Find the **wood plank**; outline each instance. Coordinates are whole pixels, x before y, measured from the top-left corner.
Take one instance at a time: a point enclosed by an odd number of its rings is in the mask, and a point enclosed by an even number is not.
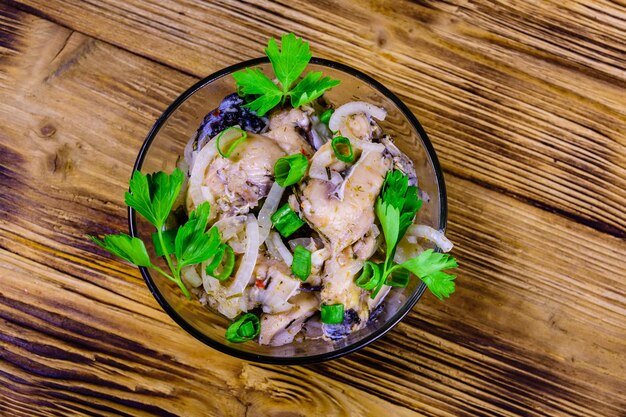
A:
[[[324,415],[557,415],[619,415],[626,407],[624,356],[626,352],[626,289],[623,283],[625,242],[452,174],[447,175],[450,203],[449,235],[458,244],[455,252],[461,263],[457,293],[444,304],[426,295],[406,320],[382,340],[348,358],[306,367],[278,367],[245,363],[209,349],[177,327],[158,307],[135,269],[117,261],[85,241],[84,232],[104,233],[127,228],[122,200],[133,160],[144,136],[158,114],[194,78],[41,19],[5,8],[2,34],[12,51],[1,60],[0,111],[2,118],[0,163],[3,192],[0,198],[0,316],[3,330],[0,342],[0,398],[17,414],[91,413],[131,415],[201,413],[206,415],[259,416],[300,415],[309,411]]]
[[[401,96],[421,120],[434,143],[446,171],[622,238],[626,237],[626,148],[625,59],[626,9],[616,2],[512,2],[508,1],[392,2],[230,2],[208,3],[197,0],[152,2],[141,0],[114,0],[78,2],[70,0],[12,0],[13,4],[87,34],[197,76],[203,76],[226,65],[261,54],[265,38],[291,30],[309,39],[316,54],[350,64],[376,77]]]

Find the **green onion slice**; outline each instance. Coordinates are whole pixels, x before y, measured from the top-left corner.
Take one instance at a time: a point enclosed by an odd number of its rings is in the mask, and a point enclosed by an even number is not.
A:
[[[165,248],[166,253],[164,253],[158,236],[158,232],[151,233],[152,239],[156,256],[160,257],[171,254],[175,252],[175,239],[178,229],[170,229],[162,231]]]
[[[394,270],[388,277],[386,281],[386,285],[389,285],[393,287],[397,287],[404,288],[408,285],[410,278],[410,272],[403,268],[399,268]]]
[[[376,288],[381,280],[381,271],[379,265],[378,265],[371,261],[366,261],[364,265],[361,273],[357,279],[355,283],[358,287],[362,288],[368,291],[370,291]]]
[[[303,246],[299,245],[295,248],[293,255],[293,259],[291,268],[293,275],[297,277],[301,280],[306,281],[309,276],[311,272],[311,252]]]
[[[343,323],[344,317],[344,305],[339,303],[339,304],[330,305],[322,304],[321,309],[321,319],[322,323],[329,324],[339,324]]]
[[[335,155],[340,161],[348,163],[352,163],[355,158],[351,144],[349,139],[343,136],[337,136],[332,139],[331,145]]]
[[[278,209],[271,217],[271,221],[274,226],[279,232],[283,237],[288,237],[306,223],[290,208],[288,203],[286,203]]]
[[[298,153],[278,159],[274,166],[275,180],[281,187],[285,187],[298,183],[304,176],[308,167],[308,159],[302,154]]]
[[[206,268],[206,273],[211,276],[221,281],[223,281],[230,277],[233,271],[235,262],[235,257],[234,252],[231,246],[225,243],[221,243],[218,247],[214,256],[210,264]]]
[[[257,337],[260,331],[260,322],[257,316],[251,313],[247,313],[243,315],[229,326],[226,332],[225,337],[229,342],[240,343],[251,340]]]
[[[237,126],[233,126],[223,131],[217,136],[216,143],[217,149],[220,155],[225,158],[229,158],[235,149],[241,142],[245,141],[247,137],[247,133],[243,130]]]
[[[322,113],[319,118],[321,122],[328,126],[329,121],[334,111],[334,110],[329,108]]]

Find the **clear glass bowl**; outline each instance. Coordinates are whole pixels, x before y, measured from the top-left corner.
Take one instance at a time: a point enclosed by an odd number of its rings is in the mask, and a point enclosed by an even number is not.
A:
[[[197,299],[187,300],[176,285],[159,274],[154,274],[146,268],[139,269],[153,295],[165,311],[186,331],[209,346],[233,356],[252,361],[277,364],[303,364],[336,358],[364,347],[386,333],[410,311],[424,292],[426,286],[414,278],[406,289],[394,288],[387,297],[384,309],[377,319],[364,328],[339,341],[307,340],[280,347],[262,346],[254,342],[237,344],[226,341],[224,334],[229,323],[228,319],[200,304]],[[418,214],[418,222],[439,229],[445,229],[447,213],[446,192],[442,173],[434,150],[426,134],[416,118],[396,96],[381,84],[370,77],[348,66],[324,59],[313,58],[307,70],[320,71],[333,78],[341,80],[342,84],[326,93],[327,100],[336,105],[355,100],[369,102],[385,108],[388,113],[386,120],[380,123],[381,127],[394,138],[398,147],[414,160],[420,188],[431,197]],[[217,106],[225,96],[235,91],[235,83],[230,74],[246,67],[257,67],[267,75],[271,74],[271,67],[267,58],[258,58],[228,67],[201,80],[176,99],[155,123],[138,154],[134,169],[147,173],[163,170],[171,172],[190,137],[195,133],[206,114]],[[129,208],[130,234],[151,243],[152,227]]]

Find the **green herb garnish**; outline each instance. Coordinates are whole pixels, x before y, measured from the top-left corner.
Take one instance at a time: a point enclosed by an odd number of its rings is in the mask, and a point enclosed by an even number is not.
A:
[[[368,260],[364,263],[362,271],[355,282],[357,286],[369,291],[374,290],[378,285],[381,279],[381,270],[380,265]]]
[[[271,217],[271,221],[274,226],[279,232],[283,237],[288,237],[306,223],[290,208],[288,203],[286,203],[278,209]]]
[[[344,319],[344,304],[336,304],[330,305],[322,304],[321,309],[321,319],[322,323],[329,324],[339,324],[343,323]]]
[[[243,130],[237,126],[233,126],[226,129],[220,133],[217,137],[216,142],[216,146],[218,151],[221,156],[225,158],[229,158],[237,146],[241,143],[247,139],[247,133]]]
[[[311,273],[311,252],[307,249],[301,245],[297,245],[294,251],[292,265],[291,267],[293,275],[299,278],[300,280],[305,281],[307,280]]]
[[[381,276],[372,291],[371,298],[375,298],[384,284],[395,286],[406,286],[408,282],[408,272],[415,274],[423,281],[434,295],[441,299],[453,293],[455,288],[454,283],[455,276],[442,272],[443,270],[457,267],[457,262],[455,258],[446,254],[435,252],[431,249],[423,252],[419,255],[401,264],[394,264],[393,259],[397,244],[402,238],[411,224],[422,205],[422,201],[417,194],[417,187],[408,185],[408,177],[397,169],[388,173],[383,184],[381,192],[376,203],[375,210],[382,227],[386,245],[386,255],[384,263],[380,264]],[[371,289],[372,281],[369,277],[374,275],[372,268],[366,263],[364,270],[355,283],[362,288]]]
[[[354,161],[355,157],[351,143],[348,137],[341,136],[335,136],[331,142],[331,146],[333,150],[336,157],[341,161],[347,163],[351,163]]]
[[[175,231],[164,231],[163,227],[182,186],[184,175],[178,168],[169,175],[163,172],[145,175],[135,170],[130,181],[130,191],[125,194],[125,203],[135,210],[157,229],[153,238],[156,253],[163,255],[171,272],[165,272],[151,261],[143,241],[136,237],[131,237],[125,234],[105,235],[102,240],[94,236],[89,236],[92,241],[111,253],[138,266],[152,268],[177,284],[186,297],[190,299],[190,294],[181,279],[181,269],[186,266],[203,262],[213,257],[220,244],[220,236],[217,228],[212,228],[207,234],[206,230],[210,209],[209,202],[202,203],[191,213],[187,222],[176,230],[172,247],[172,237]]]
[[[327,126],[328,126],[330,119],[334,111],[334,110],[330,108],[328,109],[327,109],[321,114],[319,118],[321,122]]]
[[[308,159],[302,153],[298,153],[288,156],[279,158],[274,166],[275,180],[281,187],[286,187],[298,183],[304,176],[308,168]]]
[[[258,317],[251,313],[246,313],[241,316],[229,326],[226,332],[225,337],[229,342],[238,343],[246,342],[257,337],[260,331],[260,322]]]
[[[218,248],[217,251],[212,260],[205,270],[207,274],[221,281],[223,281],[229,278],[234,270],[235,258],[234,252],[231,246],[225,243],[221,243]]]
[[[275,39],[271,38],[265,51],[272,65],[273,70],[279,84],[277,85],[257,68],[246,68],[233,74],[239,94],[255,96],[255,99],[243,106],[256,112],[257,116],[262,116],[279,104],[284,102],[289,96],[291,105],[295,108],[311,102],[322,95],[325,91],[340,84],[340,80],[334,80],[327,76],[322,78],[322,72],[310,72],[292,88],[293,84],[301,75],[312,57],[308,43],[297,37],[292,33],[282,35],[280,51]]]

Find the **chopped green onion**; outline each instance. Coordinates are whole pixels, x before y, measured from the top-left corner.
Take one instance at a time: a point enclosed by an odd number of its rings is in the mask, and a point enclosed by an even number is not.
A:
[[[298,183],[304,176],[308,167],[308,159],[301,152],[278,159],[274,166],[275,180],[281,187],[285,187]]]
[[[225,158],[229,158],[235,149],[241,142],[245,141],[247,137],[247,133],[239,127],[233,126],[223,131],[217,136],[216,143],[217,149],[220,155]],[[226,143],[222,145],[221,141],[226,141]]]
[[[383,273],[381,270],[381,278],[378,282],[375,288],[371,293],[370,296],[371,299],[375,299],[377,295],[385,284],[386,280],[384,279],[382,279]],[[384,265],[380,267],[384,269]]]
[[[311,272],[311,252],[301,245],[297,245],[294,251],[292,265],[291,267],[293,275],[304,281],[308,278]]]
[[[322,113],[319,118],[321,122],[328,126],[329,121],[334,111],[333,109],[329,108]]]
[[[344,304],[338,304],[330,305],[322,304],[321,309],[321,319],[322,323],[329,324],[338,324],[343,323],[344,319]]]
[[[337,136],[332,139],[331,145],[335,155],[339,160],[343,162],[350,163],[354,161],[354,155],[352,147],[349,139],[343,136]]]
[[[283,237],[288,237],[306,223],[290,208],[288,203],[286,203],[276,211],[271,217],[272,223],[279,232]]]
[[[164,253],[158,236],[158,232],[151,233],[152,239],[156,255],[160,257],[165,256],[171,254],[175,252],[175,239],[178,229],[170,229],[162,231],[163,240],[165,245],[166,254]]]
[[[211,276],[221,281],[223,281],[230,277],[234,268],[235,259],[234,252],[231,246],[225,243],[219,244],[219,246],[210,264],[206,268],[206,273]],[[218,269],[222,269],[219,272]]]
[[[226,332],[225,337],[229,342],[238,343],[249,341],[257,337],[260,331],[260,322],[257,316],[251,313],[247,313],[243,315],[229,326]]]
[[[410,272],[402,268],[398,268],[393,271],[389,276],[386,281],[386,285],[389,285],[393,287],[399,287],[404,288],[408,285],[410,278]]]
[[[370,291],[377,287],[382,277],[380,266],[371,261],[366,261],[364,265],[361,273],[357,279],[355,283],[358,287],[362,288],[368,291]]]

